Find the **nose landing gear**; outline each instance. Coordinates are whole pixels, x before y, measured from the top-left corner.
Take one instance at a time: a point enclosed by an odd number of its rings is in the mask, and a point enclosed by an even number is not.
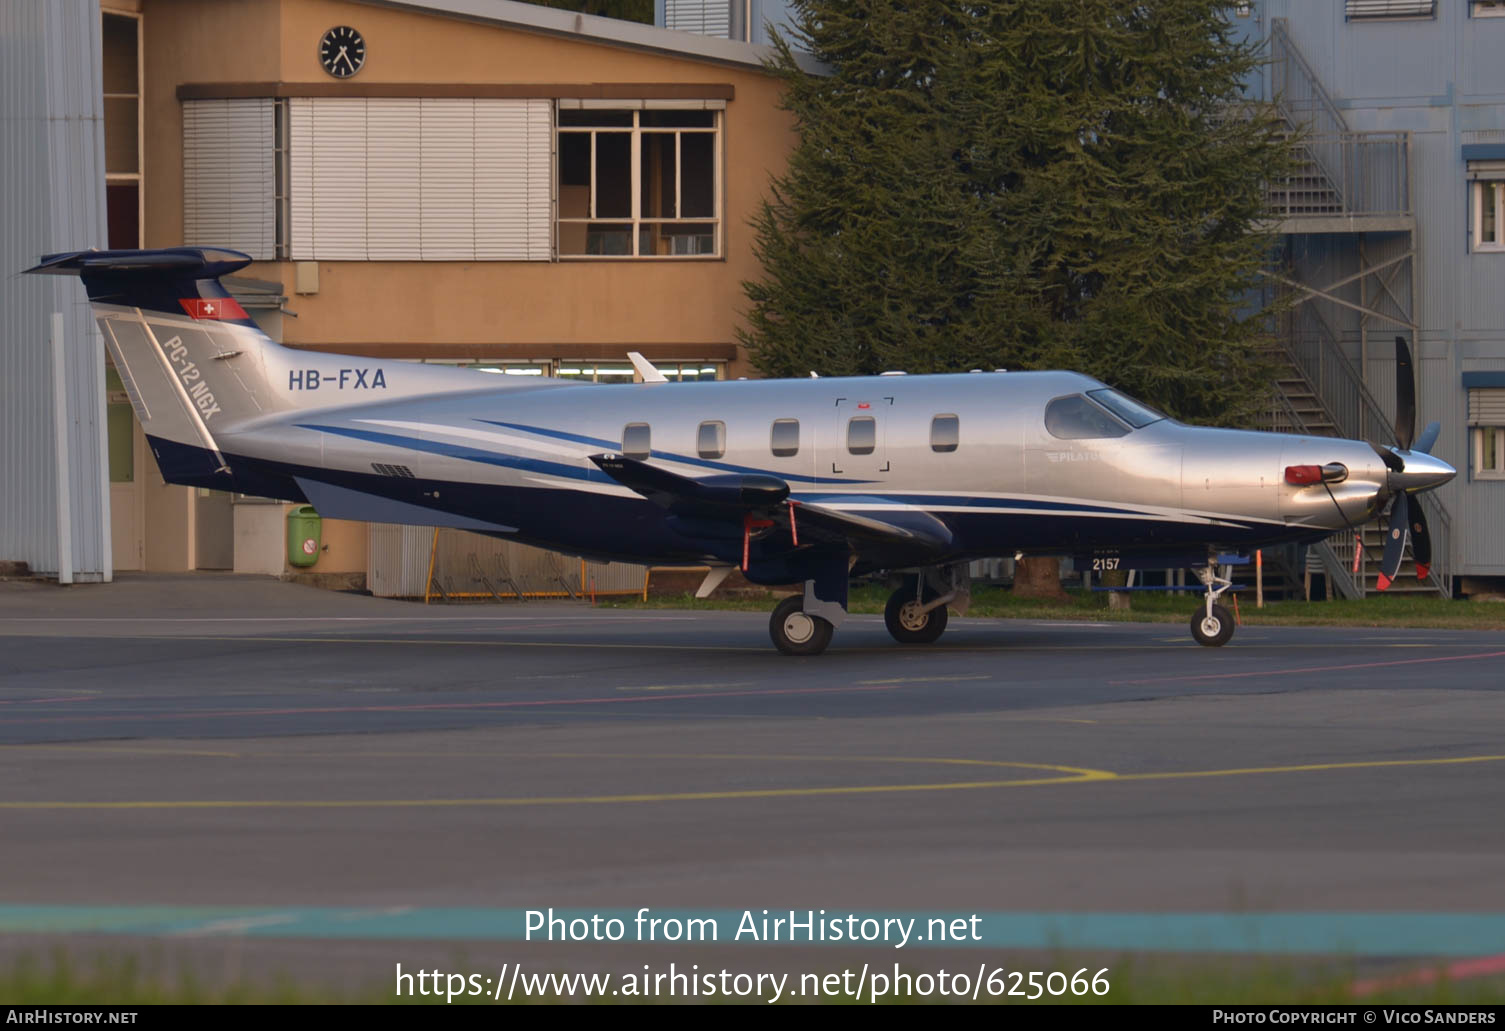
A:
[[[1213,562],[1208,565],[1194,568],[1194,573],[1207,589],[1203,606],[1193,613],[1190,623],[1193,638],[1200,645],[1208,647],[1220,647],[1230,640],[1235,630],[1235,621],[1227,609],[1216,602],[1232,586],[1231,579],[1221,575]]]

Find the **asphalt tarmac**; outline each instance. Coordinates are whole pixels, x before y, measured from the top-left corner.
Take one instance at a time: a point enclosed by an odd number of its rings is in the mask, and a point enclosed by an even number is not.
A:
[[[1242,628],[1225,649],[1197,648],[1183,625],[955,620],[939,645],[915,649],[893,644],[878,617],[853,617],[820,658],[784,658],[768,642],[766,613],[605,610],[569,603],[423,607],[242,577],[129,577],[107,588],[0,584],[0,930],[22,945],[101,931],[136,938],[257,938],[262,954],[302,964],[372,963],[396,949],[466,946],[468,956],[630,966],[658,955],[613,944],[520,944],[525,910],[738,914],[747,909],[986,914],[993,938],[964,947],[1242,951],[1331,952],[1416,956],[1505,950],[1505,634],[1426,630]],[[1420,931],[1400,914],[1486,919],[1471,931]],[[1183,926],[1189,913],[1236,921],[1243,932]]]

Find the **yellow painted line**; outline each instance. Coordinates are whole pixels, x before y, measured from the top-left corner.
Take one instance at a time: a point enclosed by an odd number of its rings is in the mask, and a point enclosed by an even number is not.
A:
[[[260,808],[315,809],[513,807],[816,797],[977,790],[1067,784],[1144,781],[1385,768],[1454,765],[1505,761],[1504,755],[1401,760],[1382,760],[1117,775],[1110,771],[984,760],[940,760],[960,764],[995,765],[1070,772],[1064,776],[1003,780],[887,785],[872,785],[581,796],[494,798],[345,800],[1,801],[0,810],[132,810],[249,809]]]
[[[1337,771],[1341,770],[1454,765],[1505,761],[1505,754],[1462,757],[1401,760],[1380,760],[1242,768],[1215,770],[1127,774],[1118,775],[1113,779],[1125,781],[1168,780],[1266,774]]]

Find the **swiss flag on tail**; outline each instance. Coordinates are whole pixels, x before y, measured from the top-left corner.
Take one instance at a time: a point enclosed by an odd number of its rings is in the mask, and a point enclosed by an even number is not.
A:
[[[245,320],[249,318],[239,303],[231,297],[223,298],[181,298],[180,303],[187,314],[197,320]]]

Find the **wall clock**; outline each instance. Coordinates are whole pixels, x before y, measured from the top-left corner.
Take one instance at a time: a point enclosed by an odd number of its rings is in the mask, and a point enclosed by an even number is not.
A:
[[[365,43],[363,37],[354,29],[348,26],[336,26],[325,33],[320,41],[319,54],[321,65],[330,75],[339,78],[347,78],[356,74],[362,67],[365,56]]]

